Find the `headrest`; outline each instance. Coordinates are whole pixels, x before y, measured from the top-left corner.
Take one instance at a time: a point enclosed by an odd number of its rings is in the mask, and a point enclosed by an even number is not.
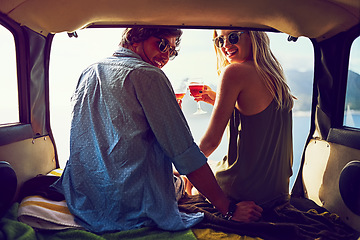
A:
[[[4,216],[3,215],[7,210],[10,206],[13,201],[17,187],[17,179],[15,171],[13,169],[9,163],[5,161],[0,161],[0,197],[1,195],[0,202],[0,217]]]

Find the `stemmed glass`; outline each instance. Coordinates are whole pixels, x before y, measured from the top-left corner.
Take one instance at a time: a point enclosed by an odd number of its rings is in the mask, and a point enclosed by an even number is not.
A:
[[[183,84],[179,84],[176,86],[174,88],[176,99],[180,107],[181,107],[182,100],[184,97],[186,93],[187,89],[186,83],[181,83]]]
[[[191,80],[191,81],[189,84],[189,88],[191,95],[192,96],[196,99],[194,100],[201,98],[201,93],[199,92],[204,90],[204,84],[202,80],[200,79],[193,79],[195,80]],[[202,114],[208,113],[202,109],[200,103],[200,101],[197,101],[197,111],[194,113],[195,115]]]

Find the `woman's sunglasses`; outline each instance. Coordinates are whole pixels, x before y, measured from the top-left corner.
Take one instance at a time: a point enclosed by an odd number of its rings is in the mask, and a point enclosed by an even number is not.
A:
[[[168,51],[169,51],[169,60],[173,60],[178,54],[178,51],[174,48],[176,47],[171,47],[168,41],[168,40],[162,38],[158,38],[160,41],[158,46],[160,51],[164,53]]]
[[[219,36],[213,39],[213,41],[216,47],[221,48],[223,47],[225,43],[225,39],[227,38],[230,43],[230,44],[234,44],[238,43],[240,36],[240,35],[244,33],[245,32],[231,32],[227,37],[223,36]]]

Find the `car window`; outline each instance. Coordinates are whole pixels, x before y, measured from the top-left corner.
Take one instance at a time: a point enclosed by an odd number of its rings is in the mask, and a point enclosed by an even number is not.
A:
[[[122,29],[85,29],[78,31],[78,38],[69,38],[67,33],[55,34],[50,61],[50,90],[51,124],[58,151],[60,166],[64,167],[69,154],[71,106],[70,99],[75,88],[81,72],[89,65],[112,54],[117,47],[121,37]],[[297,97],[293,111],[293,127],[294,151],[293,176],[290,181],[291,188],[299,168],[301,156],[309,130],[312,93],[313,69],[314,60],[312,42],[306,38],[300,38],[295,42],[289,42],[285,33],[268,33],[273,52],[283,66],[287,80],[293,94]],[[174,87],[193,78],[201,77],[203,81],[215,90],[219,79],[216,72],[216,61],[212,39],[213,35],[213,30],[194,30],[186,29],[182,37],[179,54],[174,60],[169,62],[163,69]],[[201,107],[208,114],[193,115],[197,108],[196,103],[187,90],[183,100],[182,109],[192,131],[195,141],[198,142],[204,133],[208,125],[213,106],[202,102]],[[225,133],[221,144],[208,160],[219,161],[227,154],[227,137]]]
[[[0,124],[6,124],[19,122],[18,92],[17,81],[16,59],[15,44],[13,35],[8,29],[1,25],[0,26],[0,66]]]
[[[346,96],[345,100],[344,121],[344,126],[356,128],[360,128],[360,97],[359,99],[360,93],[360,36],[353,42],[351,49],[350,54],[348,74]]]

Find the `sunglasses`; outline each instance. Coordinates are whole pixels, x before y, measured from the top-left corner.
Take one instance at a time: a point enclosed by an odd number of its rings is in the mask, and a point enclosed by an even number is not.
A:
[[[160,41],[158,46],[160,51],[163,53],[167,53],[165,52],[169,51],[169,60],[173,60],[178,54],[178,51],[174,48],[176,47],[171,47],[168,40],[167,39],[159,38],[158,38]]]
[[[231,32],[227,37],[223,36],[219,36],[213,39],[213,41],[216,47],[220,48],[224,47],[225,43],[225,39],[229,39],[228,40],[230,44],[234,44],[238,43],[240,36],[240,35],[244,33],[245,32]]]

